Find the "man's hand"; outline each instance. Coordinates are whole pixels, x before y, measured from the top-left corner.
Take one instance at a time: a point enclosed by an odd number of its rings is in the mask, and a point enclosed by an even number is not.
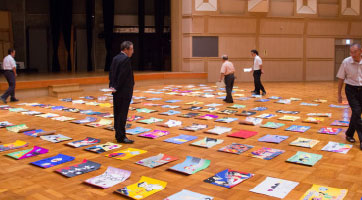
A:
[[[338,95],[338,103],[342,103],[342,96],[340,95]]]
[[[111,87],[109,88],[113,91],[111,92],[114,93],[117,91],[115,88]]]
[[[264,70],[261,70],[261,74],[264,74]]]

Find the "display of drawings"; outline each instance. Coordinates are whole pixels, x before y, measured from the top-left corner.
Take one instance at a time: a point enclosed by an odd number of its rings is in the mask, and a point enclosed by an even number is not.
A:
[[[227,169],[225,170],[220,172],[209,178],[205,180],[204,181],[204,182],[213,184],[214,185],[224,187],[229,189],[252,177],[254,174],[242,172]]]
[[[241,162],[248,160],[262,163],[259,166],[276,166],[277,162],[303,169],[323,167],[325,157],[355,156],[353,145],[341,143],[340,137],[345,137],[344,133],[350,122],[350,106],[316,104],[307,99],[299,104],[300,98],[285,98],[277,96],[265,97],[258,95],[235,94],[244,90],[234,87],[234,101],[243,101],[246,105],[221,103],[226,97],[225,88],[205,85],[194,85],[182,86],[170,85],[160,89],[149,89],[141,92],[146,96],[133,96],[126,126],[126,133],[139,140],[138,147],[127,143],[125,149],[120,149],[122,145],[116,143],[110,131],[114,131],[112,110],[113,104],[111,93],[100,96],[85,96],[76,101],[71,98],[60,99],[64,105],[56,105],[33,103],[21,103],[17,105],[35,108],[50,109],[53,113],[35,111],[0,104],[0,111],[29,118],[36,116],[49,119],[40,119],[52,124],[72,122],[72,126],[83,127],[90,130],[91,134],[81,136],[85,139],[71,141],[65,145],[77,148],[88,146],[82,150],[65,147],[60,144],[50,144],[71,140],[72,133],[55,134],[56,131],[45,131],[41,129],[30,128],[24,123],[31,124],[27,121],[14,120],[12,124],[6,116],[0,124],[0,128],[16,133],[4,132],[15,137],[21,137],[23,132],[26,138],[13,139],[0,144],[0,152],[9,151],[3,154],[16,160],[8,159],[12,162],[27,162],[31,167],[50,168],[79,159],[80,152],[89,157],[70,164],[54,171],[68,178],[95,171],[101,168],[101,163],[88,160],[90,158],[102,158],[115,163],[119,162],[123,169],[110,166],[102,167],[101,172],[82,179],[85,183],[104,189],[110,188],[129,179],[132,173],[142,177],[135,183],[116,190],[115,192],[133,199],[143,199],[166,188],[167,182],[156,179],[157,171],[166,169],[188,175],[194,174],[209,167],[204,173],[200,173],[203,177],[196,175],[199,184],[205,184],[204,188],[214,188],[219,191],[216,186],[227,188],[239,187],[234,192],[246,191],[243,187],[251,182],[260,184],[248,191],[269,196],[260,198],[266,199],[273,197],[283,199],[300,183],[266,176],[264,181],[259,178],[253,177],[255,172],[262,172],[252,167],[250,172],[245,172],[220,167],[221,165],[210,166],[212,160],[223,156],[228,159],[241,158]],[[305,200],[322,199],[335,199],[342,200],[347,194],[348,190],[318,185],[314,185],[307,192],[304,186],[291,198]],[[160,192],[164,200],[183,200],[190,199],[211,200],[215,198],[195,188],[195,192],[181,188],[165,195]],[[26,149],[29,145],[28,139],[31,144],[38,140],[46,145],[60,145],[66,150],[68,155],[59,151],[55,153],[52,147],[48,149],[36,146]],[[331,108],[341,108],[342,118],[332,119]],[[314,97],[313,102],[324,103],[328,101]],[[152,170],[156,170],[153,178],[144,176],[143,172],[153,175]],[[71,103],[83,105],[73,105],[72,107],[82,106],[82,109],[68,107]],[[310,126],[295,125],[297,119],[301,125],[308,122]],[[61,112],[66,112],[73,117],[63,116]],[[150,199],[162,199],[157,194]],[[93,132],[99,133],[102,142]],[[188,135],[182,133],[186,131],[193,131]],[[173,96],[172,100],[166,99],[168,95]],[[25,148],[14,152],[9,150]],[[83,117],[72,118],[77,115],[83,115]],[[34,159],[18,161],[30,157]],[[226,166],[234,163],[226,161]],[[71,153],[67,151],[78,151],[78,153]],[[113,92],[106,88],[105,92]],[[341,116],[333,112],[333,116]],[[190,99],[180,99],[186,96]],[[92,108],[102,108],[98,111]],[[145,127],[134,127],[138,123],[138,125]],[[293,164],[305,165],[299,167]],[[133,174],[131,180],[136,180]],[[301,198],[303,188],[305,193]],[[314,153],[304,152],[303,149]],[[110,142],[102,140],[108,138]],[[40,158],[34,157],[43,154]],[[177,154],[179,150],[183,155]],[[200,98],[206,102],[200,102]],[[172,151],[166,151],[169,147]],[[133,172],[131,164],[135,168]],[[293,133],[285,131],[300,132]]]
[[[101,141],[99,139],[91,138],[92,137],[88,137],[82,140],[74,141],[66,144],[66,145],[71,146],[77,148],[86,146],[98,143]]]
[[[101,164],[84,159],[81,163],[74,165],[66,167],[57,170],[55,171],[69,178],[84,174],[90,172],[97,170],[100,168]]]
[[[48,149],[42,148],[43,147],[34,146],[33,148],[19,151],[6,154],[8,156],[16,159],[19,160],[35,156],[42,154],[48,153]]]
[[[178,158],[167,155],[161,153],[157,155],[147,158],[140,160],[135,163],[146,167],[152,168],[160,166],[173,161],[178,160]]]
[[[58,155],[44,159],[33,162],[31,164],[38,166],[42,168],[49,168],[58,165],[68,162],[72,161],[76,158],[74,157],[61,154],[58,154]]]
[[[143,176],[142,176],[140,180],[138,182],[123,188],[119,189],[116,190],[117,193],[124,195],[133,199],[142,199],[147,197],[166,188],[167,182]]]
[[[105,189],[113,187],[113,186],[123,182],[129,178],[131,174],[131,171],[120,169],[109,166],[106,171],[102,174],[92,178],[85,180],[86,183]]]
[[[207,168],[210,164],[211,161],[206,159],[199,158],[190,156],[187,156],[185,161],[170,168],[170,170],[172,170],[187,174],[189,175],[194,174],[202,170]]]

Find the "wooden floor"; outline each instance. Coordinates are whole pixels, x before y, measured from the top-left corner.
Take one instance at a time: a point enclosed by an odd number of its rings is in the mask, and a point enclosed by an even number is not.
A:
[[[34,199],[39,200],[52,199],[74,199],[78,200],[101,199],[127,199],[122,196],[114,193],[115,190],[137,182],[141,176],[147,176],[168,182],[166,189],[147,198],[151,200],[160,200],[184,189],[212,196],[217,200],[223,199],[238,200],[269,200],[278,199],[250,192],[248,191],[260,183],[268,176],[299,182],[300,184],[284,199],[297,200],[314,184],[339,188],[348,189],[348,193],[345,199],[352,200],[360,200],[362,193],[362,153],[359,149],[359,145],[355,145],[346,155],[320,150],[330,141],[346,143],[343,132],[335,136],[316,133],[320,128],[329,125],[332,121],[343,118],[343,109],[329,107],[330,104],[337,104],[337,82],[313,82],[309,83],[264,83],[268,93],[267,96],[279,96],[283,98],[297,97],[303,100],[299,102],[293,102],[289,105],[275,104],[273,100],[264,103],[254,102],[254,99],[243,101],[235,101],[235,103],[246,105],[246,109],[251,109],[257,106],[265,106],[269,109],[259,113],[274,113],[278,109],[300,111],[299,117],[305,118],[307,113],[314,112],[329,112],[334,115],[320,124],[302,123],[300,119],[295,122],[281,122],[275,117],[266,121],[285,123],[287,125],[276,130],[240,125],[235,122],[228,124],[221,124],[210,121],[163,116],[157,113],[169,110],[161,107],[152,107],[160,112],[149,114],[140,114],[145,117],[152,116],[163,119],[174,119],[183,121],[184,125],[189,125],[194,122],[208,124],[210,128],[219,125],[232,127],[234,132],[242,129],[257,131],[259,135],[246,139],[226,137],[226,134],[213,136],[199,131],[194,133],[180,130],[176,128],[160,128],[153,125],[145,125],[133,122],[132,127],[138,126],[170,131],[170,135],[153,140],[130,135],[129,138],[135,140],[135,144],[129,145],[123,145],[122,149],[130,147],[147,150],[147,153],[122,161],[105,157],[105,153],[97,154],[85,151],[81,148],[74,149],[61,143],[55,144],[21,134],[9,132],[5,129],[0,129],[0,144],[13,142],[17,139],[28,141],[30,147],[36,145],[49,149],[49,153],[22,160],[15,160],[3,155],[19,150],[14,150],[0,153],[0,199]],[[88,136],[101,139],[101,143],[110,142],[115,142],[113,132],[100,128],[93,128],[66,122],[62,122],[0,110],[0,121],[8,121],[14,124],[24,123],[30,127],[40,128],[44,130],[57,130],[57,132],[75,139],[82,139]],[[115,167],[132,171],[131,177],[124,182],[109,189],[97,189],[81,182],[87,179],[103,173],[108,166]],[[256,147],[269,147],[285,150],[286,152],[269,161],[250,157],[247,152],[237,155],[220,152],[216,151],[222,147],[234,142],[252,145]],[[231,189],[225,189],[202,181],[227,168],[255,174],[255,176]],[[190,142],[179,145],[163,142],[163,140],[183,133],[198,136],[202,138],[206,136],[223,139],[224,142],[210,149],[206,149],[189,145]],[[182,162],[187,155],[209,159],[211,163],[208,168],[193,175],[187,176],[167,170],[171,166]],[[78,163],[84,159],[88,159],[103,164],[99,170],[71,178],[66,178],[53,171],[56,169]],[[153,86],[136,88],[135,96],[156,97],[163,97],[162,101],[158,101],[152,102],[165,104],[163,100],[180,99],[184,101],[174,104],[189,107],[184,103],[192,101],[201,101],[205,103],[225,103],[219,99],[188,97],[143,93],[146,89],[162,89],[164,85]],[[284,162],[297,151],[304,151],[323,155],[322,159],[313,168]],[[56,155],[60,153],[77,157],[74,161],[55,167],[44,169],[30,165],[29,163],[44,158]],[[135,164],[138,160],[152,156],[162,153],[178,157],[180,160],[152,169]],[[97,106],[75,105],[49,97],[41,97],[32,99],[21,99],[21,102],[52,104],[104,112],[112,112],[112,108],[101,108]],[[313,149],[306,149],[287,145],[298,137],[303,137],[321,140]],[[289,136],[287,140],[277,144],[259,142],[256,140],[266,134],[277,134]],[[9,105],[38,111],[56,113],[62,115],[83,119],[85,115],[77,113],[71,113],[35,107],[18,106],[14,103]],[[283,130],[291,124],[313,126],[306,133],[297,133]],[[246,92],[235,92],[249,96],[252,89],[252,83],[238,83],[237,86]],[[316,107],[298,105],[302,102],[312,103],[317,98],[329,100]],[[83,95],[101,96],[103,92],[87,91]],[[147,107],[135,103],[134,108]],[[136,111],[130,111],[129,115],[136,114]],[[229,105],[223,104],[222,109]],[[189,111],[181,110],[183,114]]]

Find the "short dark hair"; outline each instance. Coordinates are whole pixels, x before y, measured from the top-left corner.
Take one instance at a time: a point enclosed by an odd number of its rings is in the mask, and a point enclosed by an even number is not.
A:
[[[251,51],[251,52],[257,55],[259,55],[258,51],[254,49],[252,50]]]
[[[354,43],[349,47],[358,47],[356,48],[361,49],[361,45],[358,43]]]
[[[9,55],[15,51],[13,48],[9,48],[8,51],[8,55]]]
[[[125,50],[126,49],[130,49],[130,48],[133,44],[133,43],[129,41],[125,41],[121,43],[121,51]]]
[[[227,55],[223,55],[222,58],[224,60],[228,60],[228,56]]]

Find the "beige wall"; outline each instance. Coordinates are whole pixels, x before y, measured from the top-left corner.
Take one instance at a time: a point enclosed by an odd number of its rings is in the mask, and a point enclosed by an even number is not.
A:
[[[179,32],[180,41],[172,41],[173,57],[173,71],[196,72],[209,72],[208,81],[212,82],[218,79],[221,62],[219,58],[213,57],[202,58],[198,57],[192,57],[192,36],[219,36],[219,57],[223,54],[227,54],[236,67],[237,81],[251,81],[253,76],[249,73],[244,73],[241,69],[252,65],[252,59],[249,51],[254,48],[258,49],[264,62],[265,72],[262,80],[269,81],[301,81],[334,80],[335,38],[362,38],[362,29],[361,16],[341,16],[339,1],[331,0],[318,1],[317,15],[302,15],[296,14],[296,6],[294,0],[269,0],[269,11],[265,13],[248,13],[248,0],[218,0],[216,12],[195,11],[195,0],[182,0],[180,7],[173,6],[172,13],[176,8],[179,16],[172,18],[171,23],[180,24]],[[174,22],[180,20],[182,22]]]

